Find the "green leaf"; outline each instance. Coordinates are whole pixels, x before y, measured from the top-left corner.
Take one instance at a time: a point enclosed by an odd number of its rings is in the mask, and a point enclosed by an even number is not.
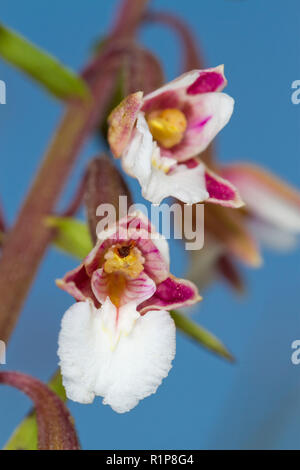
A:
[[[234,358],[220,340],[215,336],[211,333],[188,318],[184,315],[177,312],[172,311],[171,314],[172,318],[173,318],[177,328],[193,339],[200,343],[204,347],[214,353],[234,363]]]
[[[32,410],[16,429],[6,445],[5,444],[4,450],[37,450],[38,446],[38,432],[36,418],[36,413]],[[62,384],[62,380],[60,372],[58,370],[48,384],[49,388],[53,391],[65,402],[66,400],[66,396],[64,388]]]
[[[56,235],[54,241],[55,246],[64,252],[79,259],[83,259],[93,248],[89,230],[86,224],[80,221],[70,217],[61,217],[49,216],[46,220],[46,224],[48,227],[56,229]]]
[[[89,95],[88,89],[84,81],[74,72],[62,64],[55,58],[25,39],[20,35],[0,24],[0,56],[8,62],[22,71],[35,80],[55,96],[62,99],[68,99],[74,97],[85,97]]]

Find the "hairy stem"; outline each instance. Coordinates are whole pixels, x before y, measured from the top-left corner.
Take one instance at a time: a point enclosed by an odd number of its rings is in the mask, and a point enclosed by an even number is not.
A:
[[[6,342],[9,338],[17,321],[19,314],[41,261],[52,236],[52,231],[44,225],[45,217],[53,211],[67,179],[83,144],[98,124],[105,111],[114,86],[112,71],[105,69],[105,55],[110,52],[106,50],[116,41],[132,40],[148,0],[123,0],[119,17],[114,27],[108,43],[93,67],[88,68],[83,75],[89,82],[92,95],[92,99],[70,103],[46,154],[14,226],[5,242],[0,265],[0,338]]]

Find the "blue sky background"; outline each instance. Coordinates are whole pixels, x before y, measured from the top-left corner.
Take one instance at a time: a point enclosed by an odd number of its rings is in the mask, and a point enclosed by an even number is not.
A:
[[[193,317],[221,338],[238,359],[235,365],[225,363],[179,335],[174,367],[156,395],[145,400],[133,411],[124,415],[117,415],[97,399],[93,405],[69,404],[75,419],[83,447],[87,449],[115,449],[300,448],[300,366],[293,366],[290,360],[292,341],[300,338],[299,305],[299,251],[283,256],[265,252],[265,264],[261,270],[245,270],[249,294],[243,299],[237,299],[225,286],[218,284],[205,293],[204,301]],[[226,91],[237,100],[232,120],[218,138],[218,156],[224,162],[235,160],[252,160],[270,169],[299,187],[299,107],[291,103],[291,83],[300,77],[299,31],[300,21],[300,6],[298,0],[239,0],[153,0],[153,8],[168,10],[181,16],[191,26],[204,52],[208,67],[224,63],[229,84]],[[0,193],[9,221],[13,221],[46,146],[62,112],[62,106],[12,68],[0,61],[0,78],[7,83],[7,104],[0,107]],[[24,5],[18,0],[1,0],[1,21],[19,31],[75,69],[79,69],[85,61],[93,42],[107,30],[119,1],[79,0],[27,0]],[[57,366],[57,336],[62,315],[72,302],[71,297],[55,288],[54,280],[76,265],[74,261],[51,249],[43,263],[7,352],[7,364],[0,369],[19,370],[47,380]],[[168,80],[175,77],[179,69],[179,45],[174,35],[157,26],[144,29],[140,40],[162,59]],[[0,447],[30,407],[30,401],[20,393],[7,387],[0,387]],[[99,149],[98,141],[92,140],[85,148],[74,171],[64,199],[71,193],[86,163]],[[186,259],[178,243],[172,243],[173,272],[179,276],[186,270]],[[141,201],[137,185],[130,180],[137,201]]]

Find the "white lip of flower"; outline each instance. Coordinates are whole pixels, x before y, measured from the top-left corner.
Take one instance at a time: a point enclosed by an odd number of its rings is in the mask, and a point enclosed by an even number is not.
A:
[[[161,310],[151,311],[141,317],[136,310],[136,306],[127,304],[120,309],[119,313],[122,317],[120,329],[116,334],[114,321],[116,317],[116,308],[107,297],[101,308],[96,309],[90,301],[76,303],[65,313],[59,338],[59,347],[58,352],[63,378],[63,382],[69,399],[81,403],[92,403],[96,395],[103,397],[103,403],[111,406],[113,410],[119,413],[127,412],[137,405],[140,400],[156,392],[157,388],[170,371],[175,354],[175,325],[168,312]]]
[[[159,148],[153,138],[143,112],[138,114],[135,132],[134,136],[123,155],[122,164],[124,171],[133,177],[137,178],[142,188],[143,197],[155,204],[160,204],[163,199],[167,197],[172,196],[186,203],[191,204],[206,200],[210,197],[206,189],[204,173],[205,169],[204,165],[200,163],[197,167],[191,169],[182,164],[178,164],[176,160],[168,157],[161,157]]]

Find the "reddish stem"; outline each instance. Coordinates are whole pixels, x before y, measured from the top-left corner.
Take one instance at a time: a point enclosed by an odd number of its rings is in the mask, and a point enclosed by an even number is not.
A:
[[[77,213],[80,208],[82,204],[86,186],[87,173],[85,172],[82,177],[76,190],[71,201],[63,213],[59,214],[62,217],[72,217]]]

